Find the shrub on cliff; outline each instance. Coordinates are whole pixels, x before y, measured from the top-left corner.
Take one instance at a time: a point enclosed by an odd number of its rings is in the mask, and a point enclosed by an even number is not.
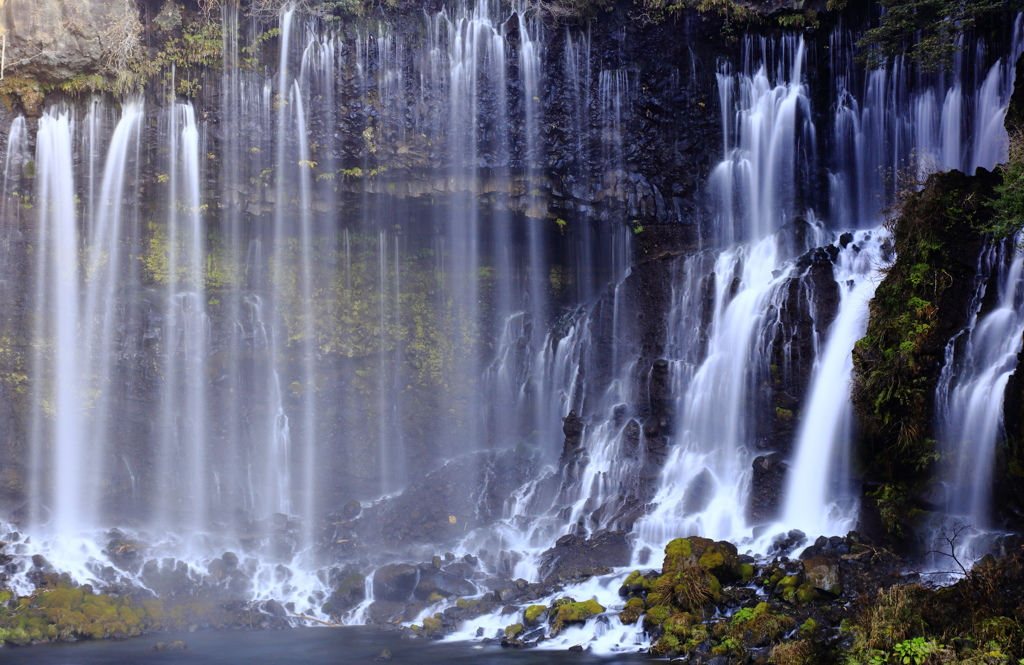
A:
[[[962,36],[973,28],[976,22],[1001,12],[1020,11],[1021,0],[879,0],[879,4],[886,9],[879,26],[867,31],[857,44],[864,50],[862,59],[869,68],[881,67],[886,59],[904,56],[924,71],[933,71],[946,68],[952,60],[952,56],[963,48]]]
[[[916,478],[922,483],[936,457],[934,441],[930,438],[934,405],[933,395],[948,340],[966,325],[970,300],[974,291],[977,256],[985,240],[982,232],[990,225],[994,215],[989,203],[999,177],[980,169],[975,177],[955,171],[930,176],[923,189],[908,196],[900,215],[891,226],[897,258],[878,287],[870,306],[870,320],[866,336],[856,343],[853,354],[855,371],[853,401],[864,431],[862,455],[875,479],[888,483],[904,482],[913,489]]]

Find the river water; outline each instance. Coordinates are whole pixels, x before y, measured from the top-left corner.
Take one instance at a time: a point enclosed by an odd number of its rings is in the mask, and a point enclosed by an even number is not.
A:
[[[650,659],[646,654],[622,653],[611,655],[512,649],[466,642],[431,642],[418,639],[401,639],[400,633],[362,627],[298,628],[285,631],[263,632],[213,631],[145,636],[122,641],[104,641],[42,645],[26,648],[0,648],[0,662],[9,665],[137,665],[141,663],[166,665],[203,664],[287,665],[291,664],[314,665],[344,663],[375,663],[385,648],[392,653],[391,663],[442,664],[474,663],[527,665],[558,662],[610,665],[646,662]],[[177,640],[185,641],[187,648],[182,650],[157,650],[153,647],[160,642],[167,644]]]

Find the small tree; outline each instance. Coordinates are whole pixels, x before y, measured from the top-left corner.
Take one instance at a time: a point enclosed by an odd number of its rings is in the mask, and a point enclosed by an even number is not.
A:
[[[880,0],[879,4],[886,9],[879,26],[867,31],[858,44],[864,51],[861,59],[871,68],[881,67],[888,58],[904,55],[923,71],[936,71],[948,67],[953,55],[963,48],[961,36],[972,28],[977,20],[1004,11],[1018,11],[1022,5],[1021,0]]]

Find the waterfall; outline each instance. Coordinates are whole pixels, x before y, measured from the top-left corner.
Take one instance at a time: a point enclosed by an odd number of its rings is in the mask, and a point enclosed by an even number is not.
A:
[[[720,253],[709,271],[700,267],[708,259],[698,254],[680,272],[687,278],[673,289],[669,346],[677,355],[670,359],[673,391],[678,397],[675,409],[679,419],[673,445],[663,469],[653,511],[635,528],[642,541],[653,547],[679,533],[695,533],[710,538],[742,541],[750,535],[744,514],[750,485],[750,465],[754,456],[749,441],[751,373],[766,369],[765,348],[757,343],[757,334],[789,274],[788,270],[778,271],[778,246],[774,235],[752,246],[741,245]],[[705,339],[692,333],[699,323],[694,321],[692,312],[699,312],[706,288],[706,280],[693,277],[707,275],[713,289],[709,328]]]
[[[87,452],[88,439],[84,436],[81,367],[77,341],[80,305],[79,247],[72,158],[73,121],[69,110],[55,109],[44,114],[39,123],[36,158],[38,179],[36,198],[39,202],[37,249],[41,257],[36,278],[36,300],[49,306],[36,311],[35,334],[49,341],[53,352],[48,358],[40,348],[35,354],[33,369],[38,377],[45,372],[50,385],[38,386],[33,405],[33,468],[40,477],[46,468],[52,470],[51,478],[33,477],[33,496],[43,498],[50,514],[37,520],[51,523],[57,534],[77,534],[93,516],[89,507],[92,501],[85,502],[89,467],[95,458]]]
[[[885,231],[879,229],[872,231],[860,231],[847,240],[838,255],[834,268],[836,282],[841,286],[839,310],[816,366],[795,447],[796,454],[787,480],[781,520],[783,530],[796,529],[812,535],[844,535],[857,523],[858,493],[851,483],[852,405],[849,398],[849,384],[853,368],[852,352],[854,344],[866,333],[868,306],[885,266],[884,246],[888,239]]]
[[[997,53],[975,38],[946,75],[922,75],[901,58],[866,73],[853,64],[856,35],[841,26],[830,35],[828,57],[798,35],[742,38],[736,60],[701,63],[696,48],[683,64],[652,70],[627,58],[632,32],[548,27],[525,6],[505,14],[487,1],[406,18],[423,24],[405,34],[378,18],[344,30],[288,7],[273,25],[244,20],[238,8],[223,8],[223,75],[215,94],[153,102],[91,98],[75,110],[60,104],[11,124],[2,180],[5,270],[30,272],[24,300],[32,328],[26,354],[29,511],[25,532],[57,551],[74,541],[70,560],[51,557],[80,580],[145,585],[141,572],[111,568],[106,529],[116,527],[153,550],[151,560],[176,559],[198,580],[225,550],[247,559],[248,598],[288,600],[322,618],[339,559],[366,572],[417,537],[413,528],[371,553],[334,532],[396,496],[445,461],[514,449],[530,462],[529,480],[493,502],[500,472],[480,464],[471,515],[458,515],[458,552],[481,554],[481,570],[537,580],[542,554],[558,537],[621,529],[635,534],[634,562],[643,566],[669,539],[694,533],[765,554],[780,529],[840,535],[855,521],[857,492],[851,481],[850,349],[865,330],[867,306],[890,250],[878,211],[893,187],[881,170],[990,167],[1006,156],[1004,120],[1024,27],[1017,19],[1010,53]],[[1021,257],[1007,246],[987,257],[981,273],[996,275],[978,294],[973,322],[948,348],[939,394],[949,511],[987,529],[991,498],[984,488],[1001,434],[1001,397],[1021,349]],[[682,184],[685,169],[675,162],[663,174],[636,134],[658,124],[683,122],[655,104],[675,96],[715,107],[699,137],[714,136],[708,182]],[[756,458],[788,455],[789,471],[770,516],[753,516]],[[345,621],[368,621],[373,586],[367,581],[365,601],[343,611]],[[665,162],[707,155],[686,137]],[[795,407],[775,403],[775,376],[784,376]]]
[[[995,305],[987,312],[980,311],[986,287],[980,289],[974,301],[974,315],[963,333],[948,344],[936,395],[939,443],[946,457],[944,479],[948,486],[946,513],[965,525],[982,531],[993,527],[988,517],[991,511],[992,471],[998,442],[1002,433],[1004,393],[1009,377],[1016,369],[1024,332],[1024,257],[1011,239],[985,256],[996,293]],[[970,552],[962,559],[965,563],[983,552]],[[974,543],[960,544],[967,549]]]
[[[1024,47],[1024,20],[1019,15],[1014,23],[1010,52],[986,68],[985,45],[978,40],[974,52],[968,51],[956,55],[950,72],[939,75],[919,75],[900,57],[875,70],[861,74],[854,65],[856,37],[839,25],[830,36],[830,67],[834,76],[833,160],[830,169],[832,219],[841,228],[868,228],[878,224],[881,210],[897,188],[908,179],[919,180],[936,170],[959,169],[971,175],[978,166],[990,169],[1007,159],[1007,138],[1003,120],[1012,90],[1015,64]]]
[[[803,38],[785,37],[777,45],[764,39],[747,38],[744,44],[746,69],[734,79],[725,65],[718,75],[725,156],[711,175],[711,184],[718,198],[718,230],[725,244],[737,241],[758,242],[798,213],[799,175],[810,172],[814,159],[815,129],[811,120],[807,87],[802,79],[806,54]],[[754,70],[755,52],[761,63]],[[777,70],[770,72],[769,65],[777,64]],[[777,56],[772,52],[776,47],[782,52]]]

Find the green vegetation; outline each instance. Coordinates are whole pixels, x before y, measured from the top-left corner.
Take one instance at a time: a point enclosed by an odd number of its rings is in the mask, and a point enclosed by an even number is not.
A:
[[[192,598],[177,604],[155,599],[142,601],[128,596],[115,596],[93,593],[87,589],[73,586],[69,581],[51,576],[40,589],[25,597],[15,597],[8,591],[0,591],[0,645],[4,642],[20,646],[44,642],[83,639],[126,638],[148,632],[168,630],[181,630],[198,625],[227,625],[232,619],[217,602]]]
[[[906,502],[907,492],[914,494],[920,487],[899,488],[895,483],[928,476],[923,472],[936,462],[938,453],[929,431],[934,406],[932,397],[947,340],[966,323],[967,303],[973,294],[974,259],[983,244],[983,232],[992,222],[991,200],[996,179],[990,176],[969,177],[956,171],[930,176],[923,190],[906,195],[900,216],[890,224],[897,257],[877,289],[870,306],[870,320],[866,336],[855,344],[853,401],[864,430],[862,456],[871,473],[886,486],[874,493],[892,537],[901,537],[912,515]]]
[[[879,4],[886,9],[879,26],[866,32],[858,44],[864,51],[862,59],[867,66],[874,68],[881,66],[886,59],[903,55],[924,71],[934,71],[948,66],[954,54],[963,48],[962,35],[971,30],[978,21],[1002,12],[1010,13],[1021,10],[1020,0],[879,0]]]
[[[592,599],[580,602],[576,602],[571,599],[560,599],[567,602],[556,601],[550,618],[552,634],[558,634],[566,624],[579,623],[604,612],[605,608],[596,601]]]
[[[1018,130],[1011,133],[1009,148],[1009,161],[1001,167],[1002,181],[994,187],[996,196],[992,200],[995,216],[992,225],[987,229],[996,240],[1013,237],[1024,228],[1024,135]]]
[[[527,607],[524,613],[524,620],[527,625],[531,625],[537,622],[542,615],[547,611],[547,607],[544,605],[535,604]]]

